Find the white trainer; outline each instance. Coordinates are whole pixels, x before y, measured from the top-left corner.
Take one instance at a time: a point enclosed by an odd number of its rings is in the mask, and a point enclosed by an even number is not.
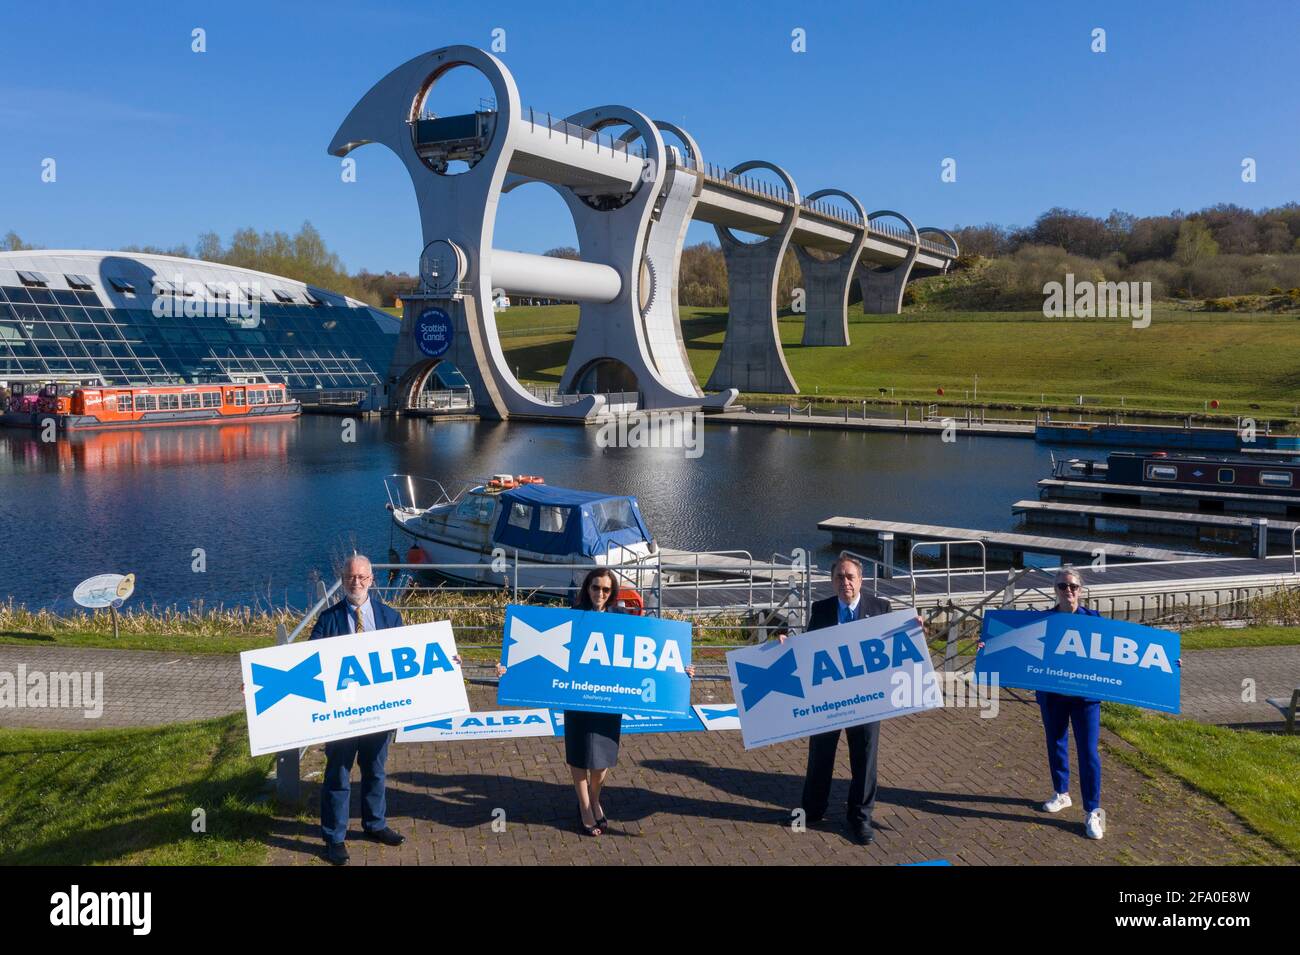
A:
[[[1068,793],[1055,793],[1053,798],[1042,804],[1042,808],[1045,812],[1052,813],[1056,813],[1071,806],[1073,801]]]
[[[1105,829],[1105,810],[1098,808],[1089,813],[1085,823],[1085,832],[1087,837],[1091,839],[1099,840],[1103,838]]]

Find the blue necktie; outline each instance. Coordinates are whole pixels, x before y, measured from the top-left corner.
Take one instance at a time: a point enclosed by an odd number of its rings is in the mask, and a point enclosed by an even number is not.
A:
[[[851,608],[847,607],[840,603],[839,608],[839,622],[843,624],[851,621],[852,618],[851,613]]]

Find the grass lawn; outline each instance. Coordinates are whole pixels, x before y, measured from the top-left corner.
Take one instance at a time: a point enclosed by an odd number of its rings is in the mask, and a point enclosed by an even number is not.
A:
[[[1181,650],[1188,651],[1218,649],[1227,649],[1239,647],[1288,646],[1300,644],[1300,627],[1274,626],[1259,625],[1240,628],[1211,627],[1185,631],[1181,634]]]
[[[901,315],[863,315],[856,305],[849,312],[851,344],[847,348],[801,347],[802,317],[784,315],[778,323],[787,361],[803,395],[878,397],[880,388],[891,389],[896,399],[935,400],[937,388],[944,387],[947,401],[963,401],[978,375],[980,401],[1034,404],[1072,405],[1080,393],[1092,404],[1127,408],[1203,413],[1205,401],[1218,399],[1221,414],[1296,416],[1300,379],[1300,318],[1270,313],[1203,313],[1156,306],[1150,327],[1135,330],[1127,320],[1047,319],[1037,312],[908,312]],[[508,362],[527,380],[558,382],[577,323],[577,306],[511,308],[498,318]],[[725,329],[726,309],[681,308],[690,361],[699,381],[705,382],[717,361]]]
[[[219,608],[185,611],[170,609],[133,609],[120,613],[119,637],[113,637],[111,618],[105,610],[58,615],[46,610],[30,610],[11,601],[0,603],[0,645],[35,647],[88,647],[190,653],[234,653],[274,644],[277,622],[292,630],[300,618],[280,610],[273,612]]]
[[[215,720],[148,729],[77,731],[0,729],[0,864],[258,864],[264,860],[272,815],[270,803],[258,802],[274,757],[249,757],[245,716],[237,714]],[[193,832],[196,808],[206,813],[206,832]]]
[[[218,633],[204,634],[169,632],[141,632],[123,633],[115,640],[110,632],[99,631],[61,630],[42,632],[33,631],[3,630],[0,634],[0,644],[33,647],[57,646],[62,647],[87,647],[191,653],[234,653],[274,644],[274,632],[263,635],[227,634]]]
[[[1132,707],[1103,703],[1102,724],[1138,749],[1142,757],[1115,750],[1117,756],[1138,769],[1148,771],[1152,762],[1228,808],[1246,823],[1300,861],[1300,737],[1233,730],[1169,717]]]

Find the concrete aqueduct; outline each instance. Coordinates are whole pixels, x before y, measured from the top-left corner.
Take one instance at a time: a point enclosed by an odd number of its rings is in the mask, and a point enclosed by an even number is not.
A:
[[[389,404],[405,408],[438,361],[450,361],[467,377],[481,415],[594,418],[611,410],[721,409],[742,392],[794,393],[798,390],[782,352],[777,323],[776,282],[783,255],[792,244],[801,265],[806,299],[804,345],[848,345],[847,308],[855,279],[868,312],[898,312],[908,277],[946,271],[958,255],[956,240],[941,228],[918,228],[904,215],[886,209],[870,213],[849,193],[827,188],[803,197],[787,171],[758,159],[725,169],[706,162],[696,141],[684,130],[624,106],[598,106],[561,119],[522,107],[514,78],[498,58],[475,47],[456,45],[419,55],[384,76],[352,109],[328,147],[338,157],[370,142],[385,144],[402,159],[414,184],[424,239],[419,293],[405,299],[402,328],[389,372]],[[579,301],[580,323],[556,398],[540,398],[517,381],[505,359],[493,314],[493,290]],[[690,367],[679,321],[676,287],[682,246],[692,219],[714,224],[725,257],[729,288],[729,316],[720,358],[703,390]],[[494,224],[500,195],[532,180],[551,184],[571,210],[579,242],[581,261],[493,249]],[[429,117],[421,109],[432,86],[457,66],[478,69],[495,91],[495,107],[457,116]],[[780,187],[745,174],[763,168],[781,180]],[[764,237],[758,242],[740,241],[732,229]],[[665,144],[665,132],[682,145]]]

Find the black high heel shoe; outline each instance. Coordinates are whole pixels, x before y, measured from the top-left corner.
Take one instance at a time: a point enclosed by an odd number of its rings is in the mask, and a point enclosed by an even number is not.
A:
[[[598,819],[596,825],[588,826],[583,822],[580,806],[578,812],[579,829],[587,836],[596,837],[602,834],[602,827]]]

